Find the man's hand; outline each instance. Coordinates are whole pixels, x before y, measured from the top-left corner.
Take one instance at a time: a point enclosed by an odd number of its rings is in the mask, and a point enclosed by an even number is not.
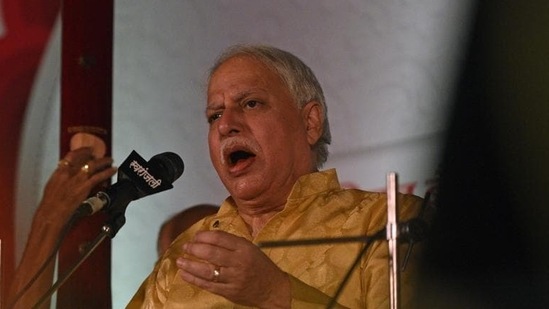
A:
[[[263,308],[289,308],[291,303],[290,281],[287,274],[278,268],[257,246],[245,239],[222,231],[206,231],[197,233],[192,241],[184,244],[183,249],[186,254],[177,260],[178,265],[182,279],[194,285],[224,297],[235,303]]]

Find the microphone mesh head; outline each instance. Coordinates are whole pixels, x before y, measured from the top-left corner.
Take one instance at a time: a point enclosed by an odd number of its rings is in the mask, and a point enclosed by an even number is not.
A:
[[[183,173],[184,169],[184,165],[183,161],[180,156],[172,152],[165,152],[156,155],[152,157],[149,161],[149,166],[155,169],[159,173],[163,179],[172,183],[180,177]]]

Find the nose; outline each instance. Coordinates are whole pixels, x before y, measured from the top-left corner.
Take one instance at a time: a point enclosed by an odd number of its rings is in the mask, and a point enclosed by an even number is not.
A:
[[[241,111],[235,108],[226,108],[221,116],[218,120],[218,130],[221,136],[232,136],[237,134],[242,131],[243,121],[242,116],[243,116]]]

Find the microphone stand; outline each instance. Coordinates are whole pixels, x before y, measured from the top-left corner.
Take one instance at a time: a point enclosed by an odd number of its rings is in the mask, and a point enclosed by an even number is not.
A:
[[[386,231],[387,233],[387,238],[389,253],[389,269],[390,309],[399,309],[399,292],[398,245],[398,209],[397,204],[398,184],[397,173],[392,172],[387,175],[387,208],[388,214]]]
[[[107,237],[114,238],[117,233],[126,222],[125,213],[127,207],[130,202],[146,195],[157,193],[169,189],[173,188],[172,184],[183,172],[183,162],[179,156],[174,153],[167,152],[152,157],[149,162],[145,160],[133,150],[129,157],[123,162],[118,171],[118,183],[110,187],[109,193],[101,192],[92,200],[88,199],[78,208],[75,216],[87,215],[92,214],[103,207],[107,207],[108,218],[106,224],[102,226],[101,230],[97,237],[86,249],[75,264],[61,277],[50,288],[39,300],[33,308],[37,308],[50,298],[53,293],[60,287]],[[156,170],[155,175],[149,174],[149,168]],[[113,201],[110,196],[117,196]]]
[[[89,245],[76,263],[65,273],[57,280],[55,284],[51,286],[49,290],[44,294],[32,308],[37,309],[46,301],[50,298],[52,294],[56,292],[77,269],[91,254],[105,239],[106,237],[111,235],[111,229],[106,225],[104,225],[101,230],[101,231],[91,244]]]
[[[54,285],[49,288],[32,308],[37,309],[55,293],[77,269],[105,239],[106,237],[113,238],[125,223],[125,211],[127,203],[119,208],[115,208],[115,211],[110,212],[110,217],[106,224],[102,226],[101,230],[94,240],[86,249],[74,265],[66,272],[62,276],[58,278]]]

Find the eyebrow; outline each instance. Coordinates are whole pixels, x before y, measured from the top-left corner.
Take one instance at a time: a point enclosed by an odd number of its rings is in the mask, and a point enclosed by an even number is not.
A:
[[[205,110],[206,112],[210,110],[215,110],[219,109],[222,105],[222,104],[213,103],[215,104],[209,104],[206,106],[206,110]]]
[[[233,95],[232,100],[237,101],[235,102],[239,102],[241,101],[246,97],[252,94],[255,91],[251,91],[247,90],[248,91],[244,91],[237,93],[234,97]],[[257,92],[256,90],[255,92]]]
[[[237,93],[230,98],[232,101],[239,102],[243,100],[245,98],[255,93],[258,93],[267,92],[261,88],[253,88],[255,89],[242,91]],[[206,108],[206,112],[210,110],[216,110],[222,108],[223,103],[215,103],[215,100],[213,103],[209,103]]]

